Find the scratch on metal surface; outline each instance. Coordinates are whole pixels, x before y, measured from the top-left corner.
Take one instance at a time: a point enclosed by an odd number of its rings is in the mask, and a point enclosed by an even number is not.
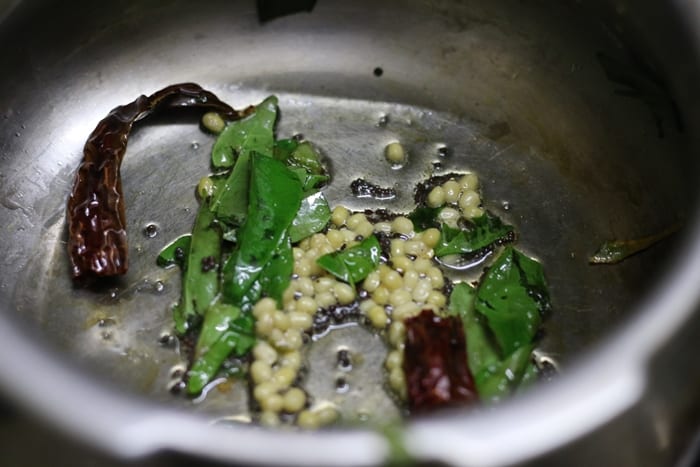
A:
[[[492,161],[507,151],[514,146],[514,143],[511,143],[504,147],[505,148],[500,149],[490,156],[488,159],[489,162]]]

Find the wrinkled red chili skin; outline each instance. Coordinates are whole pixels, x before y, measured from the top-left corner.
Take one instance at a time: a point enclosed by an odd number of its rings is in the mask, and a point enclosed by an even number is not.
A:
[[[454,317],[438,317],[430,310],[423,310],[419,315],[405,321],[406,333],[403,370],[406,376],[408,401],[408,407],[411,413],[421,413],[448,406],[469,404],[477,402],[478,398],[473,379],[468,367],[464,332],[461,321]]]
[[[240,112],[221,101],[212,93],[193,83],[182,83],[166,87],[149,96],[142,95],[132,102],[115,108],[98,124],[89,137],[83,149],[83,158],[78,168],[67,204],[67,211],[69,231],[68,249],[73,279],[89,277],[105,277],[125,274],[128,269],[128,248],[124,200],[120,172],[120,167],[126,148],[129,134],[134,123],[159,110],[183,107],[195,107],[217,112],[226,120],[236,120],[252,112],[252,106]]]

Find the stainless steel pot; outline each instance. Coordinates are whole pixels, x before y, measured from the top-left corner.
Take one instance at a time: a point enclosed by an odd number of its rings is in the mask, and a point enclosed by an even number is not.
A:
[[[319,1],[314,10],[259,23],[254,2],[211,1],[202,4],[173,0],[108,3],[22,2],[10,5],[0,27],[0,114],[0,223],[3,229],[0,269],[0,385],[11,399],[61,429],[119,457],[136,458],[167,450],[240,464],[371,465],[390,459],[398,442],[416,462],[438,461],[456,465],[668,465],[677,460],[699,420],[700,363],[695,359],[700,275],[695,152],[697,148],[700,4],[690,1],[649,2],[461,1]],[[387,397],[378,395],[382,349],[362,330],[338,332],[328,344],[370,348],[358,382],[374,383],[344,403],[348,415],[365,409],[371,422],[315,433],[260,430],[233,416],[245,413],[246,390],[213,394],[198,403],[171,396],[165,387],[172,367],[181,361],[176,349],[157,343],[171,326],[168,306],[178,295],[178,274],[158,269],[152,260],[161,246],[190,227],[194,210],[193,181],[206,172],[210,141],[188,117],[162,118],[139,128],[131,139],[123,171],[132,243],[132,267],[125,279],[87,290],[70,283],[65,252],[65,201],[85,138],[110,108],[173,82],[196,81],[239,108],[274,92],[281,100],[280,134],[303,133],[323,149],[336,175],[327,195],[334,201],[361,207],[346,188],[357,175],[396,185],[400,196],[387,207],[408,209],[413,184],[434,170],[474,170],[480,173],[488,206],[518,225],[522,247],[544,261],[555,306],[540,351],[563,365],[559,378],[490,410],[442,413],[408,421],[391,442],[373,426],[397,412]],[[616,266],[589,266],[586,259],[603,239],[648,236],[679,220],[686,224],[682,234]],[[409,151],[409,163],[400,174],[376,163],[383,145],[398,138]],[[320,365],[308,383],[321,395],[328,375]],[[151,222],[159,229],[155,238],[140,233]],[[448,157],[438,156],[438,147],[449,147]]]

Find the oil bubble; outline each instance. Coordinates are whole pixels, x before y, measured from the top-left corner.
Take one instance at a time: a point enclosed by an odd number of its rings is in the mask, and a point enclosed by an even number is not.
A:
[[[173,347],[177,341],[177,338],[169,332],[162,332],[158,339],[158,343],[163,346],[166,347]]]
[[[186,385],[184,381],[180,380],[175,380],[173,381],[172,381],[168,384],[167,389],[170,393],[175,394],[179,394],[185,391]]]
[[[352,360],[350,352],[346,349],[340,349],[337,353],[337,360],[338,368],[344,371],[350,371],[352,368]]]
[[[492,255],[492,251],[487,251],[481,254],[478,254],[472,257],[464,257],[460,255],[447,255],[439,258],[437,257],[433,259],[441,266],[449,270],[458,271],[466,271],[474,268],[482,264]]]
[[[165,291],[165,286],[164,282],[160,280],[152,281],[148,279],[144,279],[132,289],[134,293],[160,294]]]
[[[97,324],[98,324],[99,327],[107,327],[112,326],[116,324],[115,320],[111,318],[104,318],[99,320]]]
[[[183,377],[187,369],[185,364],[183,363],[179,363],[175,365],[170,369],[170,377],[173,379],[179,379]]]
[[[335,383],[336,391],[336,392],[340,394],[344,394],[348,392],[350,387],[348,383],[343,377],[336,379]]]
[[[144,227],[143,231],[144,235],[148,238],[153,238],[157,236],[159,229],[158,225],[154,223],[149,223]]]

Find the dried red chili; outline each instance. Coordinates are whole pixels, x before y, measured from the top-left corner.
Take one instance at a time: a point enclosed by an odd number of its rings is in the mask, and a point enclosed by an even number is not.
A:
[[[468,368],[464,333],[461,321],[455,317],[439,317],[430,310],[423,310],[421,314],[405,321],[406,333],[403,368],[406,376],[409,409],[413,412],[420,412],[453,405],[473,403],[478,400],[473,378]]]
[[[83,157],[75,177],[67,208],[69,231],[68,247],[73,278],[89,276],[111,276],[125,274],[128,268],[128,248],[125,217],[125,208],[120,175],[120,167],[126,148],[129,134],[134,123],[146,117],[157,110],[184,107],[197,107],[220,113],[225,120],[238,120],[255,110],[251,107],[239,112],[221,101],[212,93],[193,83],[184,83],[169,86],[149,96],[142,95],[132,102],[115,108],[96,126],[84,146]]]

